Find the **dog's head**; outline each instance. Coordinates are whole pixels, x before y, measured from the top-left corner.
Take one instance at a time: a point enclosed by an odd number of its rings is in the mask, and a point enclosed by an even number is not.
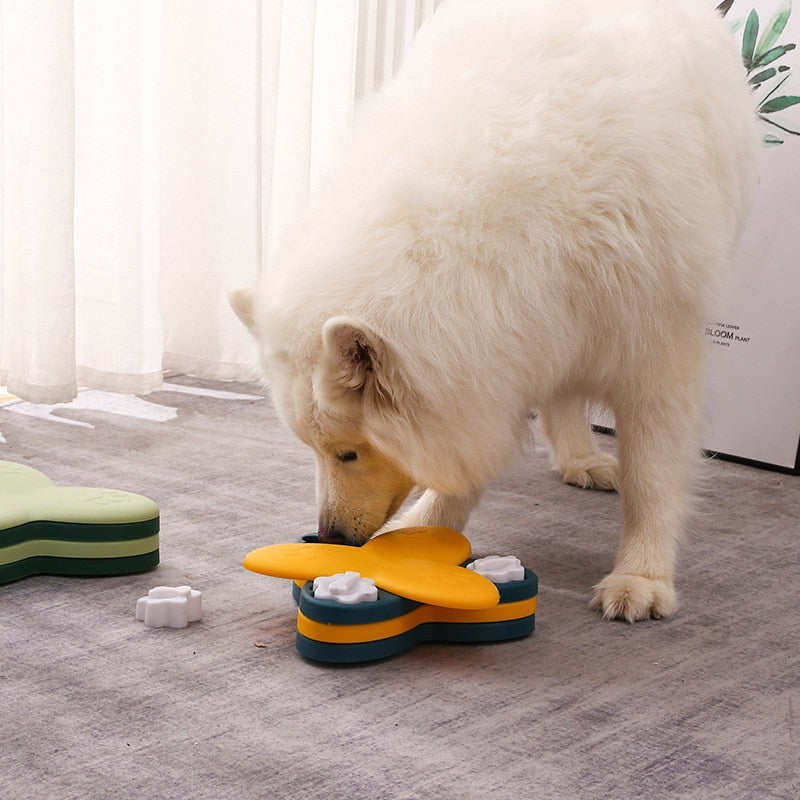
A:
[[[394,515],[413,487],[414,481],[391,455],[391,447],[376,445],[374,430],[377,424],[398,413],[404,387],[403,377],[396,373],[397,360],[387,344],[364,324],[352,318],[334,316],[325,323],[309,359],[291,355],[290,348],[277,345],[255,317],[253,292],[248,289],[236,289],[230,295],[231,305],[243,323],[248,327],[260,346],[262,366],[279,414],[299,438],[313,449],[316,457],[319,537],[321,541],[361,544]]]

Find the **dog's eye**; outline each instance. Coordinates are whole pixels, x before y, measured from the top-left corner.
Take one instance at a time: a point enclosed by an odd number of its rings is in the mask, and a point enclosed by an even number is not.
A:
[[[359,457],[355,451],[345,451],[337,454],[337,459],[341,462],[345,463],[354,461]]]

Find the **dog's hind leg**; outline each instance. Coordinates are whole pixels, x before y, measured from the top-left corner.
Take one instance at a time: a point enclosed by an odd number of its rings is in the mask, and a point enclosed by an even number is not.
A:
[[[617,458],[601,452],[598,448],[587,417],[587,404],[581,397],[573,396],[561,399],[539,410],[544,431],[550,443],[554,467],[562,474],[564,482],[578,487],[610,491],[618,489],[618,473]]]
[[[697,432],[702,393],[699,389],[699,354],[694,358],[687,353],[684,357],[667,359],[655,369],[642,370],[640,383],[615,403],[623,520],[623,528],[613,571],[596,586],[591,605],[608,618],[622,618],[630,621],[670,615],[677,606],[673,580],[677,550],[690,504],[690,482],[700,454]]]

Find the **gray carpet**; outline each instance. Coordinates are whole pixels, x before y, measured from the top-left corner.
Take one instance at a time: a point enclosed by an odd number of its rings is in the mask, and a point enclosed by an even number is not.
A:
[[[536,632],[526,640],[484,645],[425,644],[390,660],[352,667],[322,666],[302,659],[294,649],[294,610],[288,582],[257,575],[242,568],[242,556],[255,547],[292,540],[314,529],[312,455],[281,426],[256,384],[218,384],[178,376],[171,383],[212,393],[162,391],[106,411],[107,396],[84,392],[79,408],[36,409],[21,403],[0,409],[0,459],[29,463],[62,485],[96,485],[131,490],[152,497],[161,508],[161,565],[149,574],[91,579],[39,576],[0,586],[0,789],[11,798],[338,798],[509,798],[787,798],[800,797],[800,516],[800,479],[718,461],[708,463],[680,574],[681,611],[672,619],[634,625],[604,622],[587,608],[590,589],[612,563],[620,516],[619,497],[565,487],[549,470],[546,451],[538,447],[492,487],[466,530],[476,554],[512,553],[538,573],[541,582]],[[135,600],[158,584],[189,584],[203,593],[204,618],[184,629],[150,629],[134,618]],[[152,420],[131,416],[155,410]]]

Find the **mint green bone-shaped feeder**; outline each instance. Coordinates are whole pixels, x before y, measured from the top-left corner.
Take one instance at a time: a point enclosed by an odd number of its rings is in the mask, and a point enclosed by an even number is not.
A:
[[[159,509],[153,501],[144,496],[124,491],[100,488],[58,487],[44,474],[30,467],[12,462],[0,461],[0,584],[37,574],[50,574],[84,576],[106,576],[143,572],[154,568],[159,563]]]

